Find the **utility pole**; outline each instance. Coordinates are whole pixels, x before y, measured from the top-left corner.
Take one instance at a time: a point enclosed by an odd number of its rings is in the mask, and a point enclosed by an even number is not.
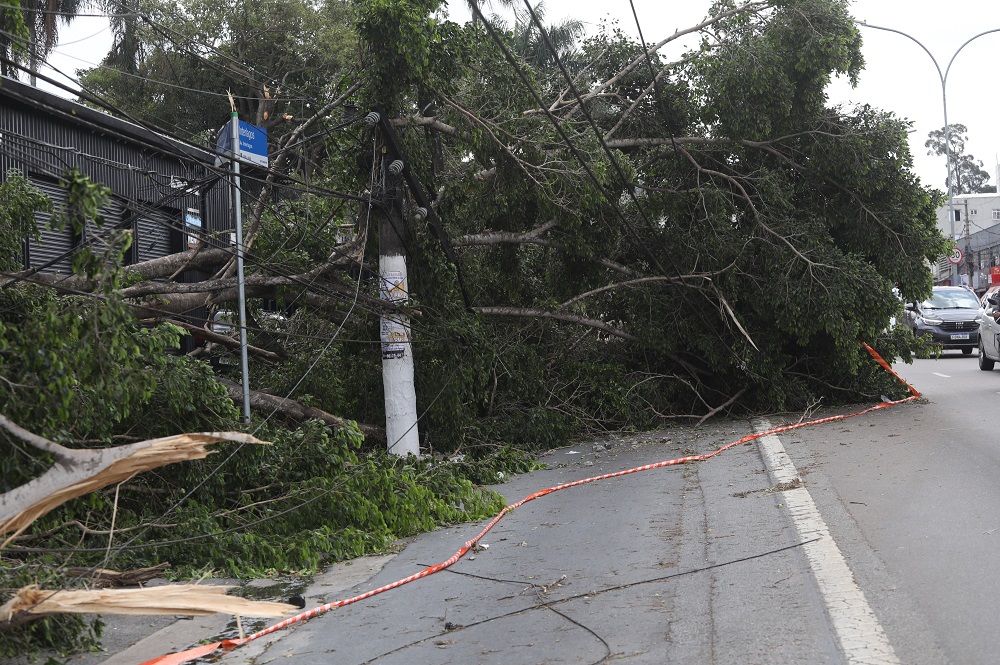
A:
[[[970,219],[968,207],[968,199],[964,200],[964,237],[965,243],[964,248],[967,272],[967,286],[975,290],[973,279],[974,270],[973,269],[973,260],[971,247],[970,230]]]
[[[398,310],[386,310],[381,317],[381,343],[387,446],[389,452],[402,456],[419,454],[414,366],[409,318]],[[382,206],[379,227],[379,263],[380,293],[383,300],[397,306],[405,305],[409,299],[407,272],[404,241],[403,193],[399,178],[405,166],[400,156],[390,150],[383,137],[381,152]],[[379,121],[378,115],[373,113],[366,118],[372,125]]]

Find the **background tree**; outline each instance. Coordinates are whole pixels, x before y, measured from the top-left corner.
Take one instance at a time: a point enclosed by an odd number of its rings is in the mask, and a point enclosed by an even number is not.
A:
[[[515,7],[515,22],[513,28],[513,45],[516,53],[534,67],[555,67],[557,62],[570,63],[577,53],[578,43],[585,33],[585,26],[581,21],[569,18],[543,28],[549,43],[542,37],[542,31],[527,10]],[[546,12],[545,2],[538,2],[533,8],[538,21],[544,20]],[[550,49],[549,44],[554,48],[554,52]]]
[[[38,65],[51,51],[57,42],[60,24],[68,25],[80,9],[82,4],[81,0],[22,0],[21,4],[30,41],[29,68],[31,72],[31,84],[35,85],[35,75],[38,70]]]
[[[276,138],[294,129],[293,120],[311,117],[310,108],[320,108],[329,93],[339,88],[353,65],[355,48],[347,0],[326,0],[316,3],[303,0],[268,0],[264,2],[229,0],[225,3],[190,0],[181,3],[146,0],[140,13],[125,14],[114,24],[119,27],[115,45],[101,66],[80,71],[81,83],[119,109],[182,137],[214,147],[214,134],[229,116],[228,90],[235,96],[239,113],[249,121],[266,128]]]
[[[952,194],[983,193],[996,193],[996,186],[987,184],[991,175],[983,168],[983,162],[964,152],[968,140],[967,127],[961,124],[951,124],[946,128],[931,131],[925,144],[928,149],[928,155],[947,157],[949,147],[952,161],[948,166],[949,173],[945,183],[946,191],[950,185]],[[946,136],[951,140],[946,148]]]
[[[6,76],[17,77],[20,71],[16,65],[26,62],[30,57],[31,52],[29,47],[31,36],[28,25],[21,7],[20,0],[13,0],[0,7],[0,62],[0,74]]]

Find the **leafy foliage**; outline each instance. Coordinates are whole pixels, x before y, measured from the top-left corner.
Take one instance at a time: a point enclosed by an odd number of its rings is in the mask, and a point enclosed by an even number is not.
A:
[[[0,51],[0,56],[4,57],[0,67],[0,71],[3,75],[15,77],[20,73],[20,69],[15,65],[23,63],[28,60],[31,35],[28,25],[22,12],[20,0],[11,0],[0,7]]]
[[[11,271],[21,266],[22,241],[27,238],[39,238],[39,229],[34,216],[35,212],[51,212],[52,206],[51,201],[28,181],[19,171],[13,169],[8,171],[4,180],[0,185],[0,228],[3,232],[0,236],[0,270]]]

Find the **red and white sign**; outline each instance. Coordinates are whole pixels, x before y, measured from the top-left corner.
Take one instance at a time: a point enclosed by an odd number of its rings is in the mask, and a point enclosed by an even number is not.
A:
[[[961,249],[957,247],[955,247],[950,254],[948,258],[950,263],[954,265],[957,265],[961,263],[964,257],[964,255]]]

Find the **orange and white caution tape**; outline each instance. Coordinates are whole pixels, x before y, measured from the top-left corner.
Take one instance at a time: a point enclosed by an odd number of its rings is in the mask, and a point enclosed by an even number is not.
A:
[[[180,665],[194,659],[208,655],[219,649],[229,650],[331,610],[361,601],[441,571],[453,565],[472,549],[504,516],[528,502],[557,491],[594,482],[654,469],[708,460],[734,447],[768,435],[786,432],[809,426],[844,420],[918,399],[922,396],[915,388],[902,379],[876,351],[866,343],[861,343],[878,363],[908,388],[911,393],[909,397],[895,401],[886,401],[860,411],[777,427],[761,432],[748,435],[708,453],[677,458],[565,483],[538,491],[506,507],[485,526],[480,533],[466,543],[447,560],[424,569],[412,575],[354,597],[325,604],[298,614],[241,639],[230,639],[151,659],[140,665]]]

